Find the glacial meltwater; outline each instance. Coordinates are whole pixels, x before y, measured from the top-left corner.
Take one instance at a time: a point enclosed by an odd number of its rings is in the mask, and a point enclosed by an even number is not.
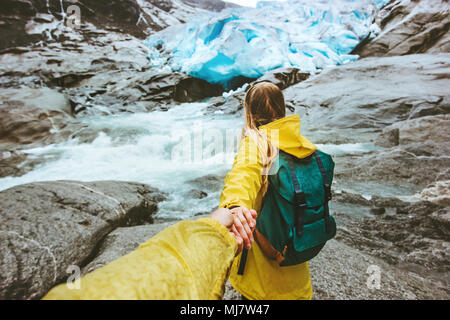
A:
[[[70,139],[66,142],[33,149],[24,150],[30,161],[37,160],[42,161],[33,170],[20,177],[7,177],[0,179],[0,191],[17,185],[39,181],[68,180],[87,181],[116,180],[146,183],[167,193],[167,200],[159,204],[158,218],[187,218],[199,213],[208,212],[219,205],[220,183],[232,166],[237,147],[242,126],[244,122],[242,116],[221,114],[205,115],[204,110],[208,103],[185,103],[172,108],[167,111],[156,111],[148,113],[126,114],[86,118],[82,121],[87,124],[91,134],[96,138],[88,143],[79,138]],[[339,145],[318,144],[319,149],[334,155],[367,152],[375,147],[370,143],[350,143]],[[190,181],[211,175],[217,178],[218,186],[199,197],[191,194],[199,189]],[[308,137],[308,120],[306,116],[303,120],[306,129],[301,132]]]

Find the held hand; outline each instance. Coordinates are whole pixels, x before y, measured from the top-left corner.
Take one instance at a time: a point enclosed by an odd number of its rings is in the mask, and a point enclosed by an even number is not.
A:
[[[232,226],[232,230],[236,237],[240,236],[242,239],[246,248],[251,250],[251,245],[254,241],[253,234],[256,224],[256,219],[257,214],[255,210],[249,210],[245,207],[237,207],[230,210],[234,216],[234,225]]]
[[[230,230],[230,234],[235,237],[237,244],[238,249],[237,250],[236,255],[237,255],[242,251],[244,243],[242,238],[236,230],[234,226],[234,216],[229,209],[224,208],[220,208],[215,211],[211,214],[211,218],[216,220]]]
[[[238,207],[231,210],[225,208],[221,208],[212,213],[211,218],[216,220],[229,229],[231,234],[235,237],[238,247],[236,255],[240,253],[245,245],[247,249],[251,249],[251,244],[254,240],[252,234],[255,228],[256,224],[256,219],[257,214],[255,210],[249,210],[244,207]]]

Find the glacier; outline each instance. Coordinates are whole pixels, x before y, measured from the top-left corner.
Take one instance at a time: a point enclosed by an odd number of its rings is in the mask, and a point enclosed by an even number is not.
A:
[[[268,71],[282,67],[296,67],[305,72],[314,73],[321,69],[354,61],[360,57],[350,53],[363,39],[375,37],[380,30],[374,22],[375,13],[389,0],[290,0],[285,2],[260,1],[255,8],[230,8],[218,13],[201,15],[185,24],[174,25],[151,36],[145,40],[150,52],[148,57],[152,66],[160,68],[165,71],[179,71],[215,84],[221,84],[225,90],[237,89],[236,79],[243,78],[257,79]]]

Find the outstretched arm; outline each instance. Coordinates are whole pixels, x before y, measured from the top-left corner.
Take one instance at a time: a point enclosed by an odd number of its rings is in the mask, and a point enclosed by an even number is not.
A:
[[[79,299],[222,299],[224,284],[238,248],[242,248],[242,239],[236,240],[231,230],[234,219],[228,209],[219,209],[209,218],[180,222],[164,230],[143,244],[135,251],[87,275],[81,279],[81,288],[70,290],[64,283],[52,289],[44,298],[49,300],[60,299],[66,300]]]

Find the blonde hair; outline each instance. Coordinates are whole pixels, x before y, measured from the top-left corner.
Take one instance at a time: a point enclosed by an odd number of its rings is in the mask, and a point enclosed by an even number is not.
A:
[[[259,158],[263,166],[261,174],[262,176],[262,196],[266,193],[268,186],[268,173],[275,159],[278,155],[278,148],[271,143],[266,131],[258,129],[259,127],[282,118],[286,116],[286,107],[283,93],[278,86],[268,81],[263,81],[253,84],[247,91],[243,102],[245,113],[245,124],[242,131],[242,139],[248,136],[254,141],[259,152]]]

